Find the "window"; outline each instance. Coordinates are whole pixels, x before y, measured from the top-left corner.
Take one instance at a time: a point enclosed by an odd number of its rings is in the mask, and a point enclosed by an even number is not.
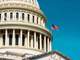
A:
[[[5,45],[5,35],[3,35],[3,45]]]
[[[24,46],[25,40],[25,35],[23,35],[22,40],[22,46]]]
[[[30,15],[28,13],[28,23],[30,19]]]
[[[1,13],[0,15],[0,21],[1,19]]]
[[[9,45],[12,45],[12,34],[10,34],[9,37]]]
[[[10,14],[10,19],[14,18],[13,17],[13,14],[11,12]]]
[[[7,13],[4,13],[4,19],[5,21],[7,17]]]
[[[15,44],[18,45],[19,39],[19,35],[16,35],[16,40]]]
[[[22,13],[22,20],[24,20],[24,13]]]
[[[16,17],[18,20],[19,16],[19,13],[16,13]]]
[[[33,17],[33,24],[34,22],[34,15]]]

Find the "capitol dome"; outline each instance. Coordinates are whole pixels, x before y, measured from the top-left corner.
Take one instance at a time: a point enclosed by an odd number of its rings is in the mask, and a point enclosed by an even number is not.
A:
[[[3,59],[10,60],[23,60],[23,58],[27,58],[28,57],[37,55],[42,54],[46,52],[52,51],[51,50],[51,34],[48,29],[47,29],[45,25],[46,21],[46,19],[42,11],[41,11],[38,3],[37,0],[0,0],[0,60],[2,59],[3,60]]]

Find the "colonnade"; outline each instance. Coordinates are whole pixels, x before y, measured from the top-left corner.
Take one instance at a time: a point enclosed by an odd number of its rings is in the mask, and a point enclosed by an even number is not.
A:
[[[12,29],[7,29],[0,31],[0,46],[7,46],[7,47],[11,46],[15,47],[16,46],[20,47],[31,48],[43,50],[46,52],[46,51],[50,51],[51,49],[51,42],[50,37],[47,36],[41,33],[40,33],[33,31],[28,30],[24,30],[18,29],[20,30]],[[3,37],[4,34],[5,37]],[[11,38],[11,36],[12,36],[12,37]]]

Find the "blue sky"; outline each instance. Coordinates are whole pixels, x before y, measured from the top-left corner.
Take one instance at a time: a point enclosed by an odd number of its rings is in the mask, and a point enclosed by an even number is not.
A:
[[[46,16],[47,18],[47,24],[46,24],[49,29],[50,29],[52,23],[53,24],[59,25],[60,29],[57,31],[53,31],[53,38],[54,36],[53,41],[53,45],[52,43],[53,47],[53,50],[55,50],[59,51],[63,54],[69,57],[70,57],[71,60],[80,60],[80,0],[38,0],[42,10]]]

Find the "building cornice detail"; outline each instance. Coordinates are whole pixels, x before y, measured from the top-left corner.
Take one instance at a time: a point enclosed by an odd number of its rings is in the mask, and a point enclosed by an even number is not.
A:
[[[0,25],[0,29],[9,29],[7,28],[12,29],[22,29],[34,31],[41,33],[47,36],[51,37],[51,34],[49,30],[44,27],[34,24],[27,23],[21,22],[11,22],[13,23],[9,22],[4,22],[2,23],[1,21]]]

